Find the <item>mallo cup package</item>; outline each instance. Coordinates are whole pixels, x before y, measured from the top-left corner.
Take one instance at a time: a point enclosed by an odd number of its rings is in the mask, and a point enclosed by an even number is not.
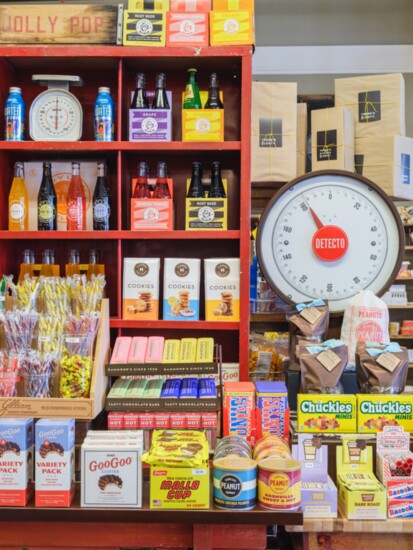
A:
[[[160,258],[124,258],[123,285],[123,318],[134,320],[157,320],[159,316],[159,282]]]
[[[164,265],[164,277],[163,320],[188,321],[199,320],[199,304],[200,282],[200,259],[165,258]]]
[[[236,258],[223,259],[207,259],[204,261],[205,273],[205,284],[206,316],[206,321],[238,321],[240,317],[240,260]]]

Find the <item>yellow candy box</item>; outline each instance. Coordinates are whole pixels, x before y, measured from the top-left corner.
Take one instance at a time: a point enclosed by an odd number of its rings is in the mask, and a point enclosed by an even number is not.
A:
[[[357,431],[356,402],[356,396],[352,395],[331,395],[309,394],[298,394],[298,403],[297,410],[298,414],[297,431],[310,433],[319,432],[349,433],[353,433]]]
[[[361,433],[375,433],[381,431],[384,426],[402,426],[406,432],[413,432],[413,395],[405,394],[398,395],[368,394],[357,394],[358,423],[358,431]]]

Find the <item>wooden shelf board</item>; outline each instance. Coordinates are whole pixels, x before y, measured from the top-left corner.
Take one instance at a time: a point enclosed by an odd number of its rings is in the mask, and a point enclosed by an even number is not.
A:
[[[395,309],[393,310],[402,309],[413,309],[413,304],[408,304],[406,305],[390,305],[389,304],[388,309]]]
[[[413,533],[413,521],[409,518],[403,519],[371,520],[349,520],[341,517],[336,519],[326,519],[310,518],[304,519],[303,525],[295,526],[289,526],[285,529],[290,532],[300,532],[309,533],[314,532],[318,533],[329,532],[341,532],[356,533],[360,532],[391,533]]]
[[[413,245],[406,245],[405,248],[405,250],[413,250]]]
[[[287,322],[286,319],[285,313],[268,313],[270,314],[262,313],[251,313],[250,316],[250,322],[253,323],[276,323]]]
[[[29,141],[13,142],[1,141],[1,149],[7,151],[54,151],[58,152],[65,151],[94,151],[98,152],[123,151],[149,151],[158,150],[163,152],[176,151],[239,151],[241,148],[241,141],[211,142],[190,142],[172,141],[167,143],[155,142],[140,142],[118,141],[109,142],[79,141],[74,142],[60,141],[53,142],[45,141]]]
[[[233,57],[248,56],[252,54],[252,46],[193,47],[188,46],[180,47],[165,47],[159,48],[98,45],[57,45],[52,44],[48,45],[0,46],[0,56],[5,58],[34,57],[54,58],[58,57],[75,58],[79,57],[84,58],[144,58],[159,57],[163,58],[168,57],[172,58],[181,57],[192,57],[196,58],[201,57]]]
[[[402,282],[409,282],[413,281],[413,277],[408,278],[406,277],[404,278],[396,278],[395,281]]]
[[[253,510],[246,510],[238,513],[233,510],[224,510],[216,508],[212,505],[206,510],[149,510],[149,482],[143,482],[143,505],[142,509],[80,508],[80,488],[77,487],[75,500],[70,508],[35,508],[33,501],[25,508],[2,507],[1,512],[0,523],[9,521],[18,522],[57,522],[62,521],[66,522],[127,523],[147,523],[196,524],[236,524],[267,525],[271,524],[284,525],[296,525],[302,523],[303,519],[301,510],[290,512],[277,512],[256,506]]]
[[[9,240],[20,240],[24,239],[41,240],[66,240],[77,239],[110,240],[122,239],[123,240],[149,240],[153,239],[160,240],[189,240],[200,239],[204,240],[208,239],[227,240],[238,240],[240,237],[240,230],[224,231],[187,231],[183,230],[161,231],[129,231],[125,230],[97,231],[16,231],[0,230],[0,239]]]
[[[178,328],[183,330],[187,329],[194,330],[209,330],[238,331],[240,327],[240,322],[222,322],[200,321],[168,321],[164,320],[142,321],[127,320],[116,318],[110,318],[110,327],[113,328],[147,329],[176,329]]]
[[[389,339],[394,340],[403,340],[401,339],[409,340],[413,340],[413,335],[399,335],[397,336],[393,336]]]

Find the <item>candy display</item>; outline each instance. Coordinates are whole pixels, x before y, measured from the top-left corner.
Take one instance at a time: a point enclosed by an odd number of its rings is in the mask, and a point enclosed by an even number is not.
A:
[[[280,342],[280,338],[271,338],[268,336],[256,333],[253,333],[250,338],[249,349],[249,369],[250,379],[254,381],[264,380],[276,380],[280,379],[282,375],[283,355],[279,346]]]

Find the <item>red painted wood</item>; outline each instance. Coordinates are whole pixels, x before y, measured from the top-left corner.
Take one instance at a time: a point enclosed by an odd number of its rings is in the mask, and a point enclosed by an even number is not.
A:
[[[36,240],[42,240],[46,239],[55,240],[69,240],[82,238],[82,240],[92,239],[95,240],[115,240],[119,239],[126,240],[207,240],[213,239],[222,240],[238,240],[240,235],[239,230],[227,231],[187,231],[183,230],[169,231],[141,231],[111,230],[106,232],[96,231],[52,231],[48,232],[32,231],[16,231],[0,230],[0,239],[11,240],[31,239]]]
[[[122,328],[145,329],[176,329],[178,328],[184,331],[187,330],[203,330],[207,331],[210,330],[235,331],[239,330],[239,322],[220,322],[198,321],[168,321],[164,320],[148,321],[143,321],[125,320],[117,318],[110,318],[110,324],[111,328]]]
[[[65,151],[97,151],[101,152],[120,151],[179,151],[239,151],[241,148],[241,141],[211,142],[213,143],[205,142],[196,143],[177,141],[173,141],[165,143],[152,143],[123,141],[103,142],[87,141],[65,142],[25,141],[21,142],[1,142],[1,149],[9,151],[54,151],[58,152]]]
[[[249,317],[250,313],[249,308],[250,262],[250,229],[251,207],[251,114],[252,60],[251,56],[246,56],[242,58],[242,76],[241,87],[242,91],[241,110],[241,178],[240,223],[241,234],[240,243],[241,273],[240,288],[241,294],[240,307],[240,343],[239,347],[240,369],[240,380],[245,381],[249,380],[248,357],[249,331]]]
[[[213,526],[211,525],[195,524],[193,527],[193,550],[213,550],[213,533],[212,535]]]
[[[240,549],[249,550],[266,550],[266,533],[267,529],[266,525],[247,525],[212,525],[212,548],[216,549],[218,548],[232,550]]]

